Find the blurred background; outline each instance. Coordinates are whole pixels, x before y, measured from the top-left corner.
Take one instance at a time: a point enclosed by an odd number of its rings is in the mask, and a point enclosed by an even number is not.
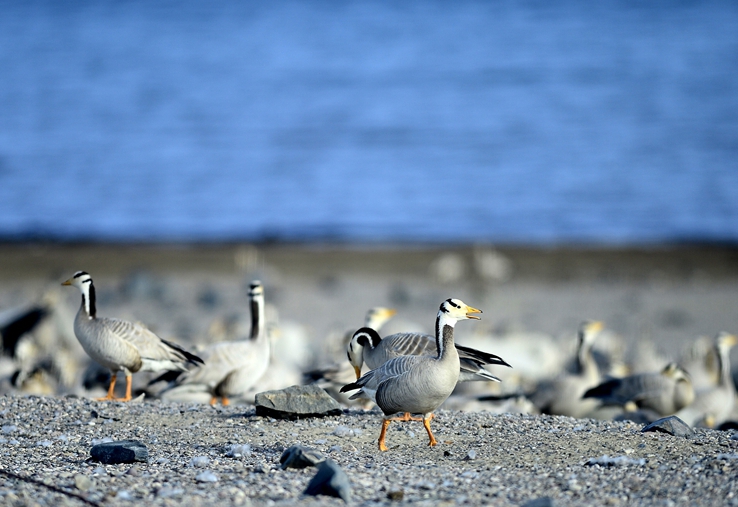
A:
[[[541,366],[544,357],[571,357],[578,323],[589,317],[604,320],[621,361],[633,371],[655,370],[684,353],[697,337],[738,329],[738,4],[731,1],[683,2],[569,1],[351,2],[33,1],[0,1],[0,318],[0,330],[38,304],[58,317],[49,343],[38,339],[35,351],[45,351],[62,336],[85,365],[70,328],[80,300],[77,291],[58,292],[60,282],[82,268],[95,277],[101,315],[143,321],[162,335],[193,347],[244,336],[248,327],[247,286],[253,278],[263,279],[276,336],[303,336],[304,356],[303,369],[346,359],[340,342],[345,332],[360,326],[369,307],[383,305],[399,310],[384,332],[431,330],[439,303],[456,296],[486,312],[480,324],[459,326],[459,340],[479,338],[480,348],[498,352],[522,373],[555,374]],[[81,374],[71,373],[59,389],[80,393]],[[0,380],[18,370],[17,358],[0,367]],[[501,336],[531,347],[502,349]],[[35,372],[38,354],[20,369]],[[4,340],[11,357],[16,343]]]
[[[0,237],[8,239],[187,241],[487,242],[541,245],[576,243],[617,245],[674,242],[736,242],[738,236],[738,6],[733,2],[584,2],[563,0],[551,2],[279,2],[175,2],[153,1],[2,2],[0,32]]]

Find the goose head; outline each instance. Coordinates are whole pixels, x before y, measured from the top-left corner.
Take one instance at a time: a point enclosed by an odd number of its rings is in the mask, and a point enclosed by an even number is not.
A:
[[[61,283],[61,285],[66,286],[73,286],[78,288],[83,291],[85,286],[84,284],[88,284],[92,283],[92,278],[87,272],[83,271],[77,271],[72,277]]]
[[[396,314],[397,310],[383,307],[374,307],[367,312],[364,325],[369,328],[379,330],[390,318]]]
[[[347,353],[348,359],[354,369],[357,379],[361,377],[361,370],[364,361],[363,357],[364,349],[366,347],[375,348],[382,339],[374,328],[368,327],[363,327],[355,332],[350,341],[347,347]]]
[[[600,321],[587,320],[582,323],[579,328],[578,337],[580,344],[590,346],[594,343],[595,339],[604,327],[604,324]]]
[[[674,362],[670,362],[661,370],[661,374],[666,377],[670,378],[678,382],[683,381],[687,382],[691,382],[691,378],[686,370],[678,364]]]
[[[734,335],[727,332],[720,332],[716,337],[715,341],[718,351],[723,352],[727,352],[734,346],[738,343],[738,337]]]
[[[481,318],[474,314],[479,314],[483,313],[482,311],[466,304],[459,299],[449,298],[440,305],[438,317],[448,321],[453,321],[454,323],[459,320],[464,320],[469,319],[478,320]]]

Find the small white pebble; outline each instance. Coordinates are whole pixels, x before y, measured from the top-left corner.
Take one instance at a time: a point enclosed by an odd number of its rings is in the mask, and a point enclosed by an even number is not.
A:
[[[197,475],[194,479],[198,482],[218,482],[219,480],[218,476],[210,470],[205,470]]]
[[[188,467],[204,468],[210,464],[210,458],[207,456],[199,456],[192,458],[188,464]]]
[[[134,499],[133,495],[129,492],[125,490],[122,490],[117,492],[116,496],[116,500],[118,500],[129,501]]]
[[[226,453],[226,457],[232,457],[237,458],[247,456],[251,456],[252,452],[252,448],[250,444],[234,444],[229,447]]]

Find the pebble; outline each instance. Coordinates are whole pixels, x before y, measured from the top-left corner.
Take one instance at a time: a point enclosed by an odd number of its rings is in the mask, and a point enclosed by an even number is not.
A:
[[[219,481],[218,476],[213,472],[209,470],[205,470],[196,475],[195,479],[197,482],[214,483]]]
[[[322,417],[340,415],[343,411],[341,407],[326,391],[314,384],[300,386],[292,386],[285,389],[265,392],[256,394],[255,400],[256,414],[261,416],[277,418],[290,418]]]
[[[81,491],[88,491],[92,486],[92,482],[90,478],[82,474],[78,474],[74,476],[75,487]]]
[[[314,449],[298,445],[293,445],[284,451],[280,458],[280,462],[282,470],[289,468],[301,469],[311,466],[315,466],[326,459],[321,453]]]
[[[131,440],[124,440],[116,442],[106,442],[95,445],[91,448],[91,457],[95,460],[105,464],[131,463],[137,461],[148,462],[148,451],[145,445],[139,441]]]
[[[331,459],[329,458],[315,465],[318,470],[314,477],[309,482],[304,494],[313,496],[320,495],[332,496],[340,498],[346,503],[350,503],[351,499],[351,486],[347,474]]]
[[[249,444],[235,444],[228,447],[226,454],[227,457],[238,458],[251,456],[252,452],[252,446]]]
[[[187,467],[204,468],[209,466],[211,461],[208,456],[198,456],[192,458],[189,462]]]
[[[673,415],[659,419],[643,427],[641,431],[644,432],[660,432],[667,433],[674,436],[686,437],[690,437],[694,435],[693,430],[682,420],[678,417]]]
[[[116,500],[123,501],[130,501],[134,499],[133,495],[130,492],[126,490],[121,490],[117,492],[116,497],[115,495]]]

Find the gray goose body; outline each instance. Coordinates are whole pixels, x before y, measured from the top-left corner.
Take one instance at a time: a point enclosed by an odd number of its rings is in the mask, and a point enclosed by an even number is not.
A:
[[[160,371],[167,370],[186,371],[189,364],[202,363],[202,359],[188,352],[176,344],[162,339],[142,324],[111,318],[99,318],[96,314],[95,291],[91,275],[81,270],[62,284],[78,287],[82,294],[82,303],[74,321],[74,333],[85,351],[92,359],[110,370],[112,377],[107,396],[103,399],[112,400],[117,371],[124,371],[127,380],[126,395],[121,401],[128,401],[131,397],[131,375],[139,371]]]
[[[694,402],[676,413],[682,420],[691,426],[702,425],[713,427],[718,425],[728,419],[734,407],[736,393],[734,384],[731,375],[729,355],[731,348],[738,343],[738,338],[728,333],[722,332],[715,337],[715,350],[718,363],[719,382],[711,387],[701,389],[696,392]]]
[[[214,344],[206,348],[201,354],[206,363],[181,374],[169,388],[160,393],[162,398],[170,400],[185,399],[193,393],[209,393],[211,397],[210,403],[214,405],[219,397],[223,404],[228,406],[230,398],[242,396],[265,374],[269,366],[271,349],[269,337],[266,331],[264,312],[265,307],[263,285],[258,281],[253,281],[250,286],[249,298],[252,323],[250,336],[246,339]]]
[[[594,398],[606,405],[619,405],[623,406],[629,403],[633,403],[642,409],[652,410],[661,416],[671,415],[692,403],[695,395],[691,380],[687,372],[675,363],[670,363],[661,372],[653,373],[643,373],[622,378],[609,380],[587,391],[583,397],[588,398]]]
[[[472,313],[482,313],[457,299],[448,299],[441,304],[436,321],[436,344],[437,354],[433,356],[416,355],[412,356],[402,356],[389,360],[376,369],[369,371],[355,382],[342,387],[341,392],[360,390],[353,396],[367,397],[375,402],[384,413],[382,428],[378,442],[380,450],[386,451],[385,439],[387,428],[391,420],[389,416],[402,412],[423,414],[423,422],[429,437],[429,446],[437,445],[430,428],[430,416],[452,393],[459,378],[460,364],[459,355],[454,345],[453,329],[457,321],[465,319],[479,319]]]
[[[377,369],[388,361],[401,356],[433,356],[437,355],[436,337],[421,333],[397,333],[383,338],[373,329],[366,327],[358,330],[353,336],[347,348],[347,355],[359,378],[362,365],[366,364],[370,370]],[[459,357],[460,367],[459,382],[480,381],[500,381],[500,379],[487,371],[484,365],[502,365],[510,367],[508,363],[498,356],[471,348],[453,344]]]

